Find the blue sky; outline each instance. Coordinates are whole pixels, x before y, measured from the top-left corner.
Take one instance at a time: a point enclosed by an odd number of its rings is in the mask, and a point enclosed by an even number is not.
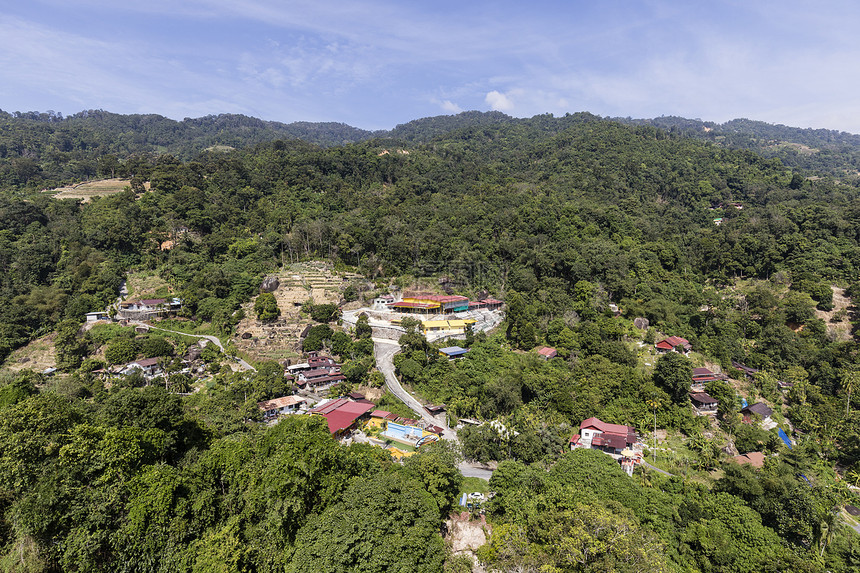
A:
[[[118,113],[156,113],[176,119],[223,113],[239,113],[274,121],[336,121],[367,129],[385,129],[418,118],[467,110],[499,110],[514,116],[587,111],[604,116],[648,117],[674,115],[722,122],[739,116],[795,126],[860,131],[860,2],[602,0],[461,2],[230,0],[0,0],[0,109],[7,111],[57,111],[65,114],[99,108]]]

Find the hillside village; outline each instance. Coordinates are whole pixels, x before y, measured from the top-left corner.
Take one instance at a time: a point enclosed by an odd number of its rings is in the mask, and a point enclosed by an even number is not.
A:
[[[196,156],[134,155],[103,162],[129,185],[118,190],[114,181],[53,192],[47,180],[64,176],[34,148],[28,158],[43,170],[0,198],[0,286],[9,304],[0,306],[0,496],[0,570],[66,571],[141,570],[314,571],[313,565],[341,559],[354,571],[379,558],[392,571],[401,557],[416,571],[720,571],[849,572],[860,566],[860,428],[856,185],[817,176],[760,156],[641,124],[608,121],[588,114],[515,120],[479,115],[459,118],[456,133],[430,122],[409,127],[433,140],[367,141],[323,149],[290,140],[208,149]]]

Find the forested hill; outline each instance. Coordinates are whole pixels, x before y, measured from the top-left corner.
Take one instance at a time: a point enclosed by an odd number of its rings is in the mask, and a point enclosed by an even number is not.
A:
[[[125,158],[135,154],[153,154],[170,153],[182,159],[190,159],[208,148],[242,148],[277,139],[299,139],[324,147],[351,143],[371,138],[375,133],[338,123],[297,122],[288,124],[262,120],[241,115],[227,114],[175,121],[159,115],[121,115],[99,110],[89,110],[65,117],[59,114],[34,112],[10,114],[0,111],[0,183],[4,186],[35,180],[47,185],[88,179],[105,173],[105,157]]]
[[[650,125],[681,135],[705,140],[724,147],[752,150],[766,157],[780,159],[786,166],[802,169],[811,173],[828,174],[836,177],[854,180],[860,175],[860,135],[832,130],[791,127],[746,119],[735,119],[722,124],[695,119],[667,116],[651,119],[616,118],[619,122],[637,125]]]
[[[239,321],[258,304],[262,277],[314,259],[366,276],[351,292],[366,301],[422,280],[471,297],[484,290],[505,302],[505,322],[493,333],[466,334],[467,356],[450,362],[411,325],[395,361],[399,376],[429,403],[446,405],[448,416],[491,422],[457,434],[468,459],[500,462],[488,487],[497,493],[487,508],[493,534],[477,554],[490,570],[847,573],[860,568],[860,542],[832,508],[859,502],[846,483],[860,485],[860,359],[856,302],[860,297],[860,199],[856,186],[829,177],[813,178],[750,150],[736,150],[648,125],[628,125],[585,114],[510,120],[495,114],[421,121],[401,128],[400,139],[372,139],[331,147],[281,139],[185,156],[179,153],[103,154],[61,128],[66,120],[5,118],[24,152],[6,153],[0,187],[0,336],[0,454],[0,571],[176,571],[181,572],[472,571],[472,561],[448,554],[439,533],[462,488],[455,455],[434,445],[397,465],[386,451],[364,444],[338,445],[321,419],[296,415],[268,429],[257,404],[290,392],[281,362],[260,361],[256,373],[232,371],[232,360],[206,345],[194,382],[179,369],[190,341],[108,324],[81,330],[86,314],[112,303],[129,271],[182,300],[181,317],[163,326],[220,336],[229,350]],[[677,477],[639,470],[631,480],[608,455],[589,450],[568,451],[577,427],[591,416],[645,433],[657,425],[671,434],[649,458]],[[339,356],[349,384],[372,384],[372,340],[334,331],[335,305],[309,305],[329,307],[303,343]],[[39,186],[59,174],[77,175],[86,164],[134,176],[127,190],[86,202],[53,198]],[[692,414],[689,392],[694,365],[718,369],[737,384],[714,378],[705,389],[718,404],[717,421]],[[172,375],[153,384],[137,373],[103,382],[104,366],[126,364],[140,356],[158,360]],[[772,405],[773,420],[795,440],[793,449],[741,411],[741,396]],[[25,345],[34,352],[51,344],[58,372],[50,380],[26,368],[30,357],[10,354]],[[663,334],[687,338],[693,358],[674,351],[657,357],[653,343]],[[729,463],[727,452],[766,457],[762,471]],[[542,361],[533,350],[547,344],[560,356]],[[67,137],[70,151],[56,150],[50,137]],[[116,141],[147,137],[130,126]],[[736,364],[760,371],[748,381]]]
[[[190,289],[189,298],[230,298],[236,271],[259,273],[284,261],[319,257],[359,266],[367,275],[432,274],[451,268],[465,288],[513,289],[529,295],[535,317],[550,315],[573,301],[577,281],[591,281],[632,312],[689,334],[701,286],[710,280],[722,284],[741,276],[764,278],[787,272],[812,293],[824,281],[854,281],[860,271],[860,206],[855,188],[827,180],[808,181],[777,162],[748,151],[729,150],[646,126],[624,126],[585,113],[556,118],[541,115],[529,120],[463,128],[425,144],[377,140],[324,149],[299,142],[276,141],[240,150],[204,154],[185,164],[170,155],[134,157],[135,176],[151,182],[151,191],[135,201],[135,193],[112,196],[79,208],[39,196],[27,202],[9,198],[0,207],[4,227],[2,292],[7,298],[45,296],[53,301],[4,307],[0,321],[8,325],[2,340],[7,352],[64,315],[64,307],[83,293],[111,300],[116,275],[129,266],[143,264],[156,270],[176,256],[184,262],[171,268],[177,289]],[[183,250],[167,253],[152,249],[177,226],[189,227],[200,239]],[[749,358],[727,334],[714,352],[724,359]],[[234,271],[225,272],[223,257],[236,260]]]
[[[390,130],[369,131],[338,123],[297,122],[288,124],[229,114],[176,121],[157,115],[119,115],[100,110],[89,110],[65,117],[52,112],[0,113],[0,186],[6,189],[50,188],[100,177],[132,176],[138,161],[132,158],[168,153],[182,160],[190,160],[206,150],[239,149],[274,140],[299,140],[322,147],[340,146],[380,138],[415,143],[443,140],[460,130],[475,130],[487,127],[518,125],[527,130],[538,124],[546,135],[566,129],[570,116],[555,117],[547,115],[518,120],[499,112],[466,111],[458,114],[423,118],[399,125]],[[641,120],[619,118],[611,121],[657,127],[677,136],[701,139],[722,147],[751,150],[765,157],[778,158],[787,166],[806,171],[808,175],[825,174],[849,180],[857,179],[860,162],[860,136],[835,131],[800,129],[747,120],[735,120],[722,124],[672,117]]]

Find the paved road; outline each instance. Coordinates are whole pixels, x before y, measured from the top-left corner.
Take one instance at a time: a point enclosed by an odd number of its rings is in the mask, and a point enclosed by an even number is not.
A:
[[[224,352],[224,347],[220,340],[217,337],[209,335],[190,334],[183,332],[170,330],[150,325],[140,321],[129,321],[129,324],[144,326],[156,330],[192,337],[205,339],[213,343],[219,348],[221,352]],[[236,360],[243,369],[247,370],[256,371],[256,369],[248,363],[237,356]]]
[[[377,369],[383,373],[388,390],[403,402],[426,422],[443,428],[443,439],[458,442],[456,431],[429,414],[423,407],[420,402],[405,390],[396,378],[393,356],[400,351],[400,346],[392,340],[373,338]],[[475,477],[489,481],[493,471],[477,464],[472,464],[464,461],[458,465],[458,468],[465,477]]]
[[[407,392],[403,388],[397,379],[393,359],[394,355],[400,351],[400,347],[396,342],[385,339],[374,338],[374,351],[377,367],[384,377],[388,390],[403,402],[427,423],[439,426],[444,429],[443,438],[456,440],[456,433],[426,411],[420,402]]]
[[[672,474],[666,471],[656,467],[650,464],[646,461],[643,458],[643,462],[642,460],[643,465],[659,473],[663,474],[667,476],[672,476],[675,474]]]

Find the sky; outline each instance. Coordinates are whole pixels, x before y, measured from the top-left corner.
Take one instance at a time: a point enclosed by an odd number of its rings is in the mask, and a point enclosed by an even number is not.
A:
[[[0,109],[7,111],[54,111],[68,115],[91,108],[118,113],[155,113],[175,119],[233,112],[272,121],[335,121],[366,129],[388,129],[414,119],[469,110],[497,110],[516,117],[586,111],[602,116],[646,118],[670,115],[720,122],[741,117],[799,127],[825,128],[860,133],[860,5],[850,1],[605,0],[449,1],[426,2],[295,0],[0,0]]]

